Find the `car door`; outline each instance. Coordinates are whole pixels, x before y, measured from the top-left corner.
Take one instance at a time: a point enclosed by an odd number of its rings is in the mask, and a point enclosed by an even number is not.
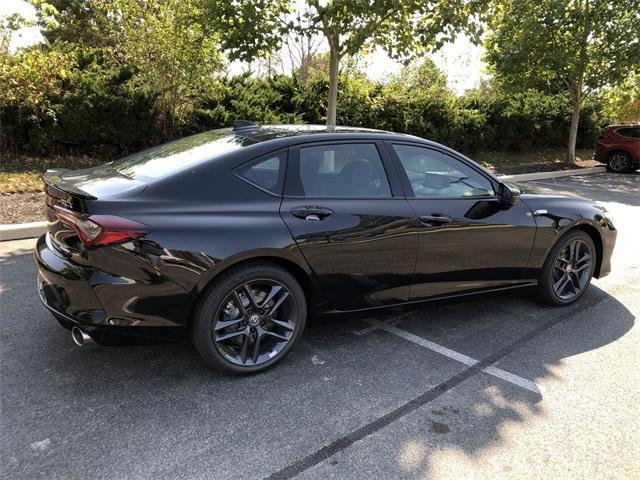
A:
[[[473,164],[443,149],[422,145],[391,142],[387,146],[397,163],[409,202],[416,214],[420,223],[419,250],[414,282],[409,297],[416,300],[506,286],[513,286],[529,282],[526,267],[535,236],[535,221],[523,201],[508,207],[501,204],[496,195],[497,183]]]
[[[333,308],[341,310],[366,308],[407,301],[418,249],[418,231],[416,217],[403,194],[397,176],[388,174],[394,171],[389,159],[384,156],[381,142],[371,141],[336,142],[308,144],[291,148],[287,168],[285,191],[280,211],[282,216]]]

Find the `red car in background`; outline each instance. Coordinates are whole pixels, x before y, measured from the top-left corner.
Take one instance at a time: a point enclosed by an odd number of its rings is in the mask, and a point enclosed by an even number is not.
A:
[[[635,170],[640,167],[640,123],[635,124],[617,125],[612,125],[608,127],[601,133],[596,142],[596,150],[593,156],[593,159],[607,164],[607,169],[617,173],[623,173]]]

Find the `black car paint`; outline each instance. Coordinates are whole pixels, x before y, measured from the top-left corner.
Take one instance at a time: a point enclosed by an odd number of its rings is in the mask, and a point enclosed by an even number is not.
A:
[[[591,234],[600,250],[596,276],[608,274],[616,230],[599,206],[587,200],[534,191],[525,186],[519,204],[507,207],[495,197],[467,199],[409,199],[406,176],[386,143],[407,142],[441,150],[474,167],[498,188],[500,181],[467,158],[443,146],[419,138],[384,132],[342,128],[335,131],[266,127],[240,131],[237,135],[254,140],[238,150],[145,185],[115,173],[109,164],[93,170],[55,174],[60,186],[51,181],[47,188],[49,234],[39,239],[34,252],[41,278],[41,297],[48,308],[97,336],[108,331],[153,337],[182,337],[199,296],[217,276],[231,266],[250,259],[270,259],[290,270],[302,283],[313,310],[321,312],[352,311],[535,284],[547,254],[562,233],[577,226]],[[394,197],[385,199],[304,198],[273,194],[256,187],[233,173],[234,168],[267,153],[288,150],[291,158],[298,146],[326,142],[364,142],[377,144]],[[55,204],[90,214],[115,214],[151,226],[148,235],[122,244],[89,249],[84,247],[69,228],[59,223],[50,209]],[[321,221],[307,221],[290,213],[300,207],[324,207],[334,213]],[[418,217],[435,213],[449,216],[453,221],[443,225],[424,224]]]

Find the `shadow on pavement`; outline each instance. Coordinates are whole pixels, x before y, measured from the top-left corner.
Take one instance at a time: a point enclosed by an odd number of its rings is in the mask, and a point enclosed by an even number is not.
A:
[[[640,206],[640,172],[626,174],[612,174],[576,175],[576,176],[545,180],[525,182],[554,189],[559,193],[567,192],[571,193],[575,193],[587,198],[600,201],[615,202],[626,205],[633,206]]]

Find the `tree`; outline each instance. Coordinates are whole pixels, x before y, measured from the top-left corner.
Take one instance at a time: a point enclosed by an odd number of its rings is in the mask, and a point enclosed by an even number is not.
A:
[[[22,28],[32,26],[34,23],[26,19],[18,13],[14,13],[9,15],[0,17],[0,67],[2,67],[7,61],[10,54],[10,47],[13,36]]]
[[[494,2],[490,14],[490,33],[486,39],[487,59],[499,81],[517,88],[524,88],[544,82],[563,86],[571,99],[572,109],[567,151],[567,162],[575,162],[575,148],[581,108],[586,98],[593,92],[603,88],[616,86],[631,74],[640,70],[640,0],[499,0]]]
[[[159,120],[165,138],[171,138],[175,132],[176,123],[181,124],[191,112],[202,95],[210,89],[214,76],[222,67],[219,49],[219,39],[216,32],[210,29],[201,19],[200,0],[166,0],[150,2],[146,0],[111,0],[106,3],[111,24],[115,26],[116,51],[122,62],[132,66],[135,70],[131,83],[148,89],[157,95],[157,109],[160,115]]]
[[[29,0],[36,7],[38,22],[45,40],[52,45],[58,42],[66,42],[87,47],[104,47],[108,45],[113,45],[113,36],[109,35],[111,28],[111,20],[107,15],[107,11],[105,7],[106,0]]]
[[[445,2],[436,0],[332,0],[322,2],[318,0],[306,0],[305,21],[297,22],[290,19],[291,3],[287,0],[208,0],[210,20],[218,25],[218,31],[223,32],[223,46],[229,53],[230,58],[248,60],[280,46],[283,37],[290,31],[296,31],[310,36],[320,34],[329,46],[329,80],[327,126],[335,126],[336,118],[339,68],[341,59],[348,55],[355,55],[365,46],[372,48],[381,47],[393,58],[408,61],[411,57],[439,47],[463,29],[476,38],[481,27],[477,14],[485,0],[450,0]]]
[[[623,83],[614,88],[607,88],[602,93],[602,98],[608,118],[616,122],[625,122],[640,121],[640,72],[633,75],[628,76]]]
[[[309,26],[309,8],[307,5],[306,10],[299,10],[294,16],[294,22],[298,22],[297,23],[284,41],[291,65],[291,70],[297,75],[299,80],[302,85],[306,86],[309,81],[309,71],[311,63],[321,44],[321,40],[319,36],[310,32]]]
[[[222,68],[218,34],[202,18],[203,11],[201,0],[87,0],[34,0],[44,35],[52,48],[75,48],[82,57],[91,52],[97,52],[95,56],[108,59],[108,63],[116,63],[130,78],[127,84],[131,90],[147,93],[156,97],[157,121],[166,140],[176,134],[176,126],[184,123],[200,99],[210,88],[215,76]]]

